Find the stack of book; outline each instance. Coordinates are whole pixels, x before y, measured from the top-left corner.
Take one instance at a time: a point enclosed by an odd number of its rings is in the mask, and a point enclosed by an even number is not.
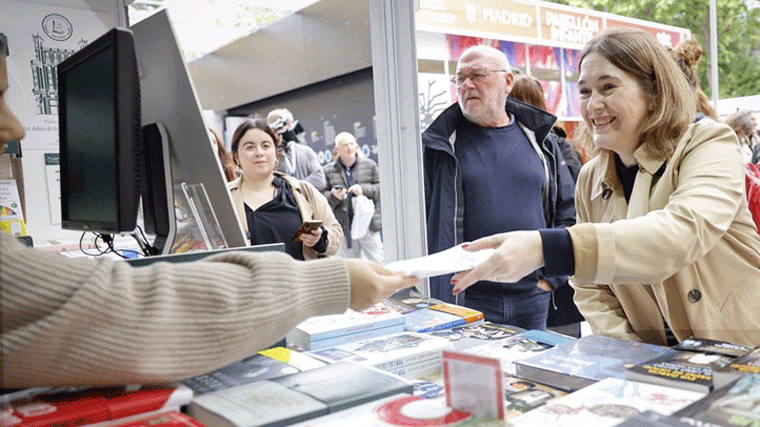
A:
[[[382,304],[378,304],[368,309],[360,312],[349,309],[344,313],[337,315],[316,316],[303,321],[286,336],[287,345],[292,348],[300,350],[315,350],[389,334],[405,330],[405,317]]]
[[[440,371],[441,367],[441,351],[454,349],[452,343],[444,338],[413,332],[402,332],[380,337],[313,351],[307,353],[318,359],[331,363],[343,361],[351,361],[359,363],[405,377],[416,377]]]
[[[343,410],[390,396],[402,393],[409,394],[413,391],[411,383],[391,374],[355,363],[338,363],[274,379],[259,381],[206,394],[195,398],[188,408],[188,414],[202,423],[210,426],[231,427],[272,427],[283,426]]]

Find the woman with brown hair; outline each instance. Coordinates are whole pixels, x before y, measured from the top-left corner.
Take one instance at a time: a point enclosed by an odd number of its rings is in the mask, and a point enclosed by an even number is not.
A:
[[[595,334],[658,344],[670,344],[693,336],[754,346],[760,341],[760,236],[752,219],[745,194],[743,161],[735,133],[726,125],[709,120],[695,121],[694,92],[665,48],[652,35],[640,30],[618,28],[607,30],[587,43],[581,53],[579,83],[581,111],[585,126],[581,131],[583,141],[599,155],[585,163],[576,190],[577,224],[566,229],[510,232],[483,238],[468,245],[469,250],[496,248],[495,254],[472,270],[453,276],[454,293],[485,277],[507,283],[543,266],[546,274],[574,274],[575,301]]]

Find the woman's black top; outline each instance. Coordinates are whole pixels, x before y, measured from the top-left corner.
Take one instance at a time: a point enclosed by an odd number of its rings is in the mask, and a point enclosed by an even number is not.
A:
[[[274,198],[254,211],[246,203],[244,205],[251,245],[277,243],[285,243],[285,252],[295,259],[304,260],[302,242],[294,242],[294,238],[302,223],[301,215],[293,191],[281,177],[274,176],[273,184],[276,189],[276,194]],[[323,253],[327,246],[327,231],[322,227],[322,236],[313,249],[318,252]]]

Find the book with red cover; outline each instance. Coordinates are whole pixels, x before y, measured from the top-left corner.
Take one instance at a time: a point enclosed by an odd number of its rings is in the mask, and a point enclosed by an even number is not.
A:
[[[189,404],[193,396],[193,391],[183,385],[158,387],[138,386],[94,388],[68,392],[51,392],[43,389],[39,394],[27,394],[15,398],[9,395],[3,405],[3,419],[15,427],[44,427],[49,426],[62,427],[77,426],[115,420],[149,412],[178,409],[182,406]]]

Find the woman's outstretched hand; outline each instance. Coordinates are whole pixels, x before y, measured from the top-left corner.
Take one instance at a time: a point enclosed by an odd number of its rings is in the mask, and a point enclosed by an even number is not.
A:
[[[544,265],[543,248],[543,243],[538,231],[515,231],[493,235],[479,239],[462,247],[466,250],[475,251],[490,248],[496,249],[494,254],[471,270],[457,273],[451,278],[451,283],[455,285],[452,291],[455,295],[480,280],[487,280],[506,283],[516,282],[528,274]]]

